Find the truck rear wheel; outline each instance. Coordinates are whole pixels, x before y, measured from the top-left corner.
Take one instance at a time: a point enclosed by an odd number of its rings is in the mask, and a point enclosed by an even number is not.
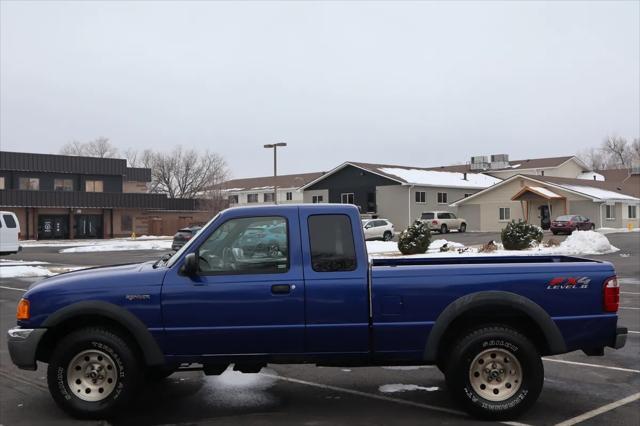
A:
[[[471,332],[458,341],[451,354],[450,362],[447,363],[446,379],[449,390],[454,398],[460,402],[469,413],[476,417],[488,420],[501,420],[514,418],[525,412],[537,399],[543,386],[544,370],[541,358],[535,345],[527,338],[512,328],[498,326],[478,328]]]
[[[64,411],[78,418],[102,418],[109,417],[132,400],[141,381],[141,364],[134,349],[125,339],[109,330],[102,328],[85,328],[73,332],[59,341],[50,358],[47,373],[47,378],[49,390],[54,400]]]

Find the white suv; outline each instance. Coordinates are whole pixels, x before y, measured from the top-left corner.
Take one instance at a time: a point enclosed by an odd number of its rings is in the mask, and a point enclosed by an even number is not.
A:
[[[366,240],[373,239],[381,239],[385,241],[389,241],[392,240],[395,233],[394,227],[392,223],[386,219],[369,219],[367,220],[363,220],[363,227]]]
[[[442,211],[434,211],[430,212],[422,212],[420,220],[423,222],[428,224],[430,230],[438,231],[442,234],[447,233],[452,230],[458,230],[458,232],[465,232],[467,227],[465,219],[456,217],[454,213]]]

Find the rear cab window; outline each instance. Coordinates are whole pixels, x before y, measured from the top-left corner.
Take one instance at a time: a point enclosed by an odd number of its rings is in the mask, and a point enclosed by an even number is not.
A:
[[[311,265],[314,271],[319,272],[335,272],[352,271],[357,268],[356,254],[353,234],[351,222],[349,216],[342,214],[327,214],[323,215],[313,215],[308,218],[309,239],[311,254]]]

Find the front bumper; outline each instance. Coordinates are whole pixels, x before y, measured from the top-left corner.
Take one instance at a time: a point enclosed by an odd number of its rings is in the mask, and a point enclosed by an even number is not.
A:
[[[16,327],[11,329],[7,332],[8,348],[13,363],[19,368],[27,370],[36,370],[37,366],[36,361],[36,353],[39,343],[47,330],[46,328],[26,329],[20,327]]]
[[[617,327],[616,329],[616,333],[615,338],[612,345],[609,346],[613,348],[615,349],[619,349],[625,346],[627,338],[628,333],[628,329],[625,327]]]

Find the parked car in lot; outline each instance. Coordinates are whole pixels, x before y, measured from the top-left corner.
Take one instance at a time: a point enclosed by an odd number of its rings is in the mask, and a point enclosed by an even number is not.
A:
[[[171,248],[174,250],[178,250],[188,241],[195,236],[200,229],[202,229],[202,226],[189,226],[191,227],[182,228],[174,235]]]
[[[390,221],[386,219],[366,219],[362,221],[365,239],[367,240],[376,239],[381,239],[385,241],[389,241],[392,240],[395,233],[394,225]]]
[[[5,211],[0,211],[0,255],[14,254],[21,250],[19,243],[20,226],[17,217],[13,212]]]
[[[556,218],[555,220],[551,221],[550,229],[554,235],[561,233],[566,233],[570,234],[574,231],[579,230],[595,230],[595,224],[589,220],[591,219],[578,215],[564,215]]]
[[[627,329],[618,326],[619,286],[611,263],[559,255],[499,257],[405,258],[368,259],[359,212],[355,205],[306,205],[238,207],[222,211],[171,257],[135,265],[130,264],[72,272],[48,278],[30,287],[17,306],[17,326],[8,331],[9,356],[19,368],[35,370],[39,361],[47,364],[48,389],[59,406],[76,417],[104,418],[119,414],[124,405],[133,401],[144,378],[165,376],[181,369],[202,368],[206,375],[222,374],[232,362],[235,370],[253,374],[269,363],[294,363],[339,366],[412,365],[435,364],[444,372],[450,394],[470,413],[482,419],[501,420],[514,418],[526,411],[537,399],[543,386],[544,370],[541,357],[580,350],[591,356],[603,356],[605,347],[620,348],[626,343]],[[249,256],[237,246],[247,230],[269,225],[283,228],[286,247],[271,256]],[[267,242],[267,232],[253,243]]]
[[[433,211],[429,212],[423,212],[421,215],[420,220],[427,224],[432,231],[437,231],[443,234],[455,229],[459,232],[466,232],[466,226],[467,228],[466,220],[462,218],[458,218],[454,213],[442,211]]]
[[[248,228],[240,237],[238,241],[237,247],[243,250],[244,254],[251,256],[256,255],[276,256],[281,252],[287,250],[287,237],[285,224],[280,223],[276,224],[263,224],[259,226]]]

